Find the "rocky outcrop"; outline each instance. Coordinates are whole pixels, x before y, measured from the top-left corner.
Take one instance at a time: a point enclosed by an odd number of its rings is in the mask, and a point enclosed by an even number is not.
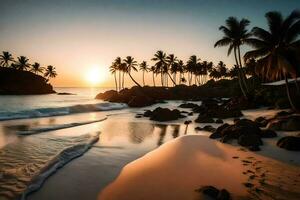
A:
[[[294,136],[287,136],[282,138],[277,142],[277,146],[281,148],[283,148],[287,150],[294,151],[300,151],[300,137]]]
[[[150,117],[150,120],[162,122],[174,120],[185,117],[186,116],[182,115],[180,111],[176,109],[172,110],[171,110],[167,108],[163,108],[159,107],[151,111],[149,110],[144,113],[145,118],[146,117]]]
[[[273,119],[271,120],[270,121],[267,127],[272,130],[279,131],[299,131],[300,129],[300,115],[284,115],[286,116],[281,116]]]
[[[52,86],[50,85],[44,77],[40,76],[28,71],[23,71],[10,68],[8,68],[0,67],[0,95],[25,95],[40,94],[44,94],[55,93]]]

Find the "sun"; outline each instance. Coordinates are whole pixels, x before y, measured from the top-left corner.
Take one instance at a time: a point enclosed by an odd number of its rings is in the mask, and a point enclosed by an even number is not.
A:
[[[85,77],[86,81],[90,83],[91,85],[95,85],[105,81],[107,77],[106,76],[106,72],[99,66],[94,66],[90,68],[89,68],[85,75]]]

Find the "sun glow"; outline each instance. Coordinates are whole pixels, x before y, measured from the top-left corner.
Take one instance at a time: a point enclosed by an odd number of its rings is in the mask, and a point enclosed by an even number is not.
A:
[[[86,81],[93,85],[94,85],[104,82],[107,78],[106,71],[101,68],[102,67],[96,66],[91,67],[86,73],[85,76]]]

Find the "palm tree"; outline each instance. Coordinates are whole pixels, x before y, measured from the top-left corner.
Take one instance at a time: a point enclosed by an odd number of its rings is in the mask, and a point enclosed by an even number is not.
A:
[[[25,70],[30,67],[30,64],[28,63],[29,59],[24,56],[21,56],[17,58],[18,60],[16,63],[16,68],[19,70]]]
[[[225,77],[227,73],[227,69],[226,66],[223,61],[221,61],[219,62],[217,68],[218,66],[218,70],[220,74],[220,78]]]
[[[141,86],[138,82],[134,80],[131,74],[131,72],[132,70],[137,71],[138,71],[136,67],[137,66],[137,62],[135,61],[133,57],[129,56],[127,56],[125,60],[124,58],[124,62],[126,65],[126,72],[134,83],[138,86],[141,87]]]
[[[200,59],[198,59],[196,55],[192,55],[187,62],[186,69],[188,73],[188,81],[190,86],[192,82],[192,78],[193,74],[195,71],[198,65]]]
[[[239,82],[241,90],[244,96],[247,97],[247,90],[246,78],[244,73],[242,67],[240,52],[240,46],[246,43],[248,44],[251,43],[251,39],[248,39],[252,36],[251,35],[246,28],[250,23],[250,21],[246,19],[243,18],[240,22],[237,18],[233,17],[229,17],[226,21],[226,26],[222,26],[218,28],[223,32],[224,35],[223,38],[216,42],[214,46],[215,47],[229,46],[227,55],[229,56],[233,49],[236,63],[236,64],[239,68]]]
[[[124,72],[125,74],[124,66],[122,62],[122,61],[121,57],[117,57],[114,61],[113,64],[116,69],[117,72],[118,70],[118,74],[119,90],[120,90],[124,88]],[[123,73],[123,78],[122,76]]]
[[[36,62],[30,66],[32,67],[30,71],[36,74],[41,73],[43,73],[44,68],[40,66],[40,64]]]
[[[109,68],[110,72],[114,75],[115,83],[117,93],[118,91],[118,84],[116,74],[118,70],[118,65],[117,67],[116,63],[113,62],[111,66]]]
[[[3,51],[1,56],[0,54],[0,66],[5,67],[9,67],[9,63],[12,62],[14,62],[14,60],[12,56],[13,55],[8,52],[4,51]]]
[[[255,37],[251,39],[250,43],[255,49],[246,53],[244,57],[246,61],[251,58],[257,58],[256,71],[264,77],[272,80],[284,77],[286,85],[286,90],[289,101],[291,105],[292,109],[296,109],[291,98],[290,91],[288,83],[288,76],[296,77],[299,72],[300,56],[300,40],[298,37],[300,33],[300,11],[293,11],[288,17],[284,19],[281,13],[274,11],[271,12],[267,12],[265,16],[268,22],[269,30],[267,30],[257,27],[252,28],[252,32]]]
[[[139,68],[143,73],[143,86],[145,86],[145,82],[144,75],[145,77],[145,72],[148,72],[148,66],[146,61],[142,61],[144,62],[140,63],[140,68]]]
[[[170,71],[173,75],[175,75],[172,79],[171,75],[170,78],[172,81],[175,87],[176,83],[176,79],[177,67],[177,57],[173,55],[175,54],[170,54],[166,57],[167,67],[168,65],[167,69],[168,71],[167,72],[169,76],[169,71],[168,73],[169,69]]]
[[[155,83],[155,77],[154,76],[156,72],[156,70],[155,66],[151,66],[150,71],[152,72],[152,76],[154,88],[156,86]]]
[[[50,66],[47,66],[44,76],[48,78],[55,78],[57,76],[57,72],[55,71],[55,67],[51,66],[53,65],[48,65]]]
[[[184,72],[185,66],[183,61],[181,60],[179,60],[177,64],[177,72],[179,72],[179,85],[180,83],[181,85],[182,79],[184,76]]]

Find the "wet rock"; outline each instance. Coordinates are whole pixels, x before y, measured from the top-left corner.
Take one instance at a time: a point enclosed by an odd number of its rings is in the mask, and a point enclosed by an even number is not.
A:
[[[190,116],[193,116],[193,112],[191,112],[187,114]]]
[[[152,111],[148,110],[146,110],[143,115],[145,117],[150,117],[152,115]]]
[[[222,189],[222,191],[221,189],[216,199],[219,200],[230,200],[231,198],[230,194],[226,189]]]
[[[166,121],[177,120],[177,119],[185,117],[184,115],[181,115],[180,111],[176,109],[172,110],[168,109],[169,108],[164,108],[158,107],[150,113],[151,112],[146,113],[150,115],[150,120],[159,121],[161,122]],[[145,117],[145,112],[144,115]]]
[[[294,151],[300,151],[300,137],[294,136],[287,136],[282,138],[277,142],[277,146],[281,148],[283,148],[287,150]]]
[[[202,115],[200,114],[196,120],[195,121],[195,122],[200,123],[214,123],[214,119],[206,115]]]
[[[266,127],[268,123],[268,120],[264,117],[259,117],[257,118],[253,121],[259,125],[259,127]]]
[[[249,147],[262,145],[263,143],[259,135],[255,134],[245,134],[241,135],[238,139],[238,144],[241,144],[239,145],[244,146]]]
[[[221,134],[224,129],[230,126],[230,125],[226,123],[222,125],[217,128],[209,137],[209,138],[214,139],[221,138],[222,136],[222,134]]]
[[[134,96],[128,103],[128,106],[131,107],[142,107],[149,106],[155,103],[156,102],[152,99],[146,96],[142,95],[138,96]]]
[[[261,138],[272,138],[277,137],[277,133],[275,131],[267,129],[261,131],[261,136],[260,134]]]
[[[187,125],[193,122],[190,120],[188,120],[183,123],[186,125]]]
[[[201,129],[201,130],[211,132],[215,132],[213,131],[217,130],[210,125],[207,125],[202,128]]]
[[[182,108],[193,108],[198,107],[198,105],[193,103],[182,103],[184,104],[180,104],[179,107]]]
[[[114,96],[118,94],[119,93],[114,90],[108,90],[110,91],[106,91],[103,93],[99,93],[96,97],[96,99],[101,99],[105,101],[108,101],[109,100]]]
[[[202,193],[214,199],[217,199],[219,192],[219,190],[213,186],[202,186],[204,187],[199,188],[201,189],[195,190]]]
[[[217,123],[222,124],[223,122],[223,120],[222,119],[218,119],[214,122]]]
[[[291,115],[289,116],[283,117],[275,119],[271,121],[270,122],[267,127],[268,129],[280,131],[296,131],[300,130],[300,115]]]

